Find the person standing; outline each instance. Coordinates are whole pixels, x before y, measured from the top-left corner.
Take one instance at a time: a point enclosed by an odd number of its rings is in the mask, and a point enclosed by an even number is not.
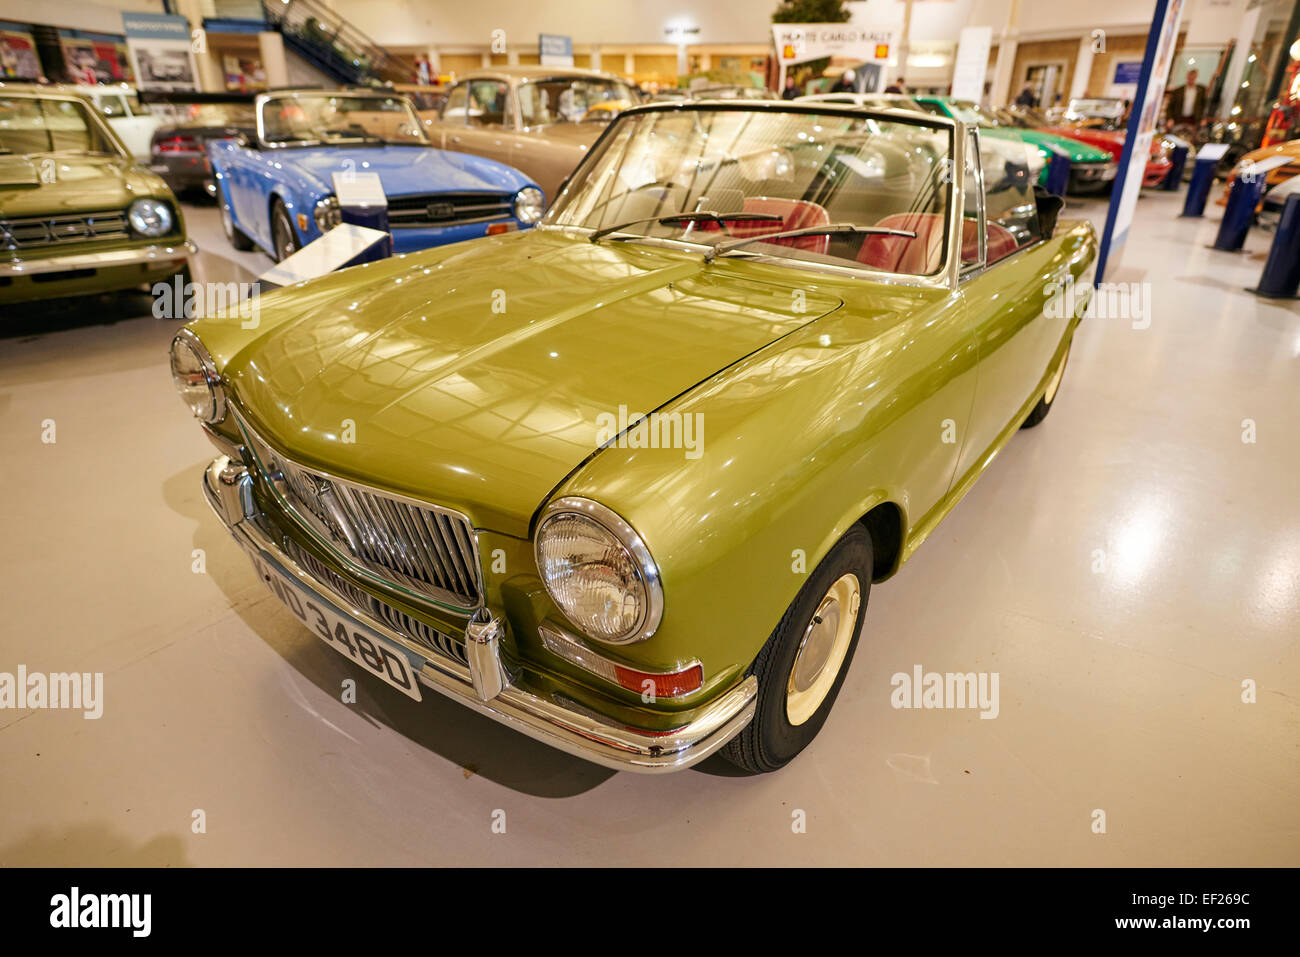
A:
[[[1035,96],[1031,85],[1027,84],[1015,99],[1015,105],[1022,107],[1032,108],[1037,107],[1038,103],[1037,97]]]
[[[787,75],[785,79],[785,85],[780,96],[784,100],[792,100],[800,95],[799,89],[794,80],[793,76]]]
[[[885,92],[891,94],[902,94],[905,92],[904,79],[901,75],[895,82],[887,87]]]
[[[1205,112],[1206,94],[1205,88],[1197,83],[1198,71],[1194,69],[1188,71],[1183,85],[1167,92],[1167,117],[1177,125],[1199,126]]]

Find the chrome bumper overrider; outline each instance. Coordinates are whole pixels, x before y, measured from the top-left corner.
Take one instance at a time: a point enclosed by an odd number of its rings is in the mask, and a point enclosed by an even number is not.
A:
[[[206,470],[203,484],[206,500],[242,547],[265,560],[337,611],[419,657],[422,663],[416,674],[422,684],[504,724],[563,751],[610,768],[642,772],[667,772],[690,766],[715,752],[751,720],[756,706],[757,680],[750,676],[706,706],[687,725],[667,733],[630,728],[557,696],[535,693],[522,686],[500,654],[500,624],[482,613],[469,623],[466,636],[468,667],[448,658],[435,657],[309,573],[280,548],[270,521],[256,507],[249,472],[224,454],[213,461]]]
[[[187,240],[173,245],[154,245],[116,250],[65,254],[31,259],[0,259],[0,276],[19,276],[85,269],[104,269],[134,265],[163,264],[190,257],[198,251],[193,243]]]

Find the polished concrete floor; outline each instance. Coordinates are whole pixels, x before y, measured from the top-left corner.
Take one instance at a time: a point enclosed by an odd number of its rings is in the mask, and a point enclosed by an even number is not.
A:
[[[1244,255],[1210,251],[1218,207],[1201,222],[1176,219],[1182,195],[1144,195],[1121,269],[1109,278],[1150,283],[1150,327],[1114,318],[1083,323],[1053,413],[1041,428],[1019,434],[898,577],[873,591],[863,641],[834,713],[816,743],[780,774],[741,778],[718,760],[666,778],[616,774],[549,750],[431,694],[419,705],[363,679],[358,705],[341,704],[336,691],[352,667],[303,629],[265,589],[200,498],[198,473],[213,453],[173,393],[164,356],[174,324],[151,318],[143,295],[11,312],[0,335],[0,498],[2,502],[0,670],[105,672],[105,714],[97,721],[64,711],[0,711],[0,865],[465,864],[1300,864],[1300,305],[1259,300],[1242,290],[1257,281],[1268,236],[1252,235]],[[924,669],[999,673],[1001,704],[995,721],[969,711],[892,709],[890,675]],[[210,277],[245,278],[270,264],[263,256],[229,251],[210,207],[188,213]],[[55,421],[55,443],[42,442],[46,419]],[[1245,419],[1254,420],[1255,442],[1242,442]],[[1254,703],[1242,702],[1245,681],[1257,687]],[[807,833],[791,828],[802,810]]]

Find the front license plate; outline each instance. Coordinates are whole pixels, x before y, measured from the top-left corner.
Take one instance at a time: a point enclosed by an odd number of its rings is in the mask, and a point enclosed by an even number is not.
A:
[[[253,556],[253,564],[258,574],[271,590],[296,617],[324,642],[365,670],[417,701],[421,701],[421,693],[407,656],[399,649],[374,633],[338,613],[330,606],[304,590],[259,556]]]

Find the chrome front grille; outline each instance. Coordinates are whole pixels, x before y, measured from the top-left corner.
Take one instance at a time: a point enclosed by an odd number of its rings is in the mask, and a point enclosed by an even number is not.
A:
[[[390,228],[453,226],[508,218],[512,216],[512,196],[508,194],[486,193],[437,193],[388,197],[388,216]]]
[[[468,610],[479,606],[482,594],[476,544],[469,520],[458,512],[351,483],[290,461],[244,425],[245,433],[256,456],[263,477],[302,523],[326,540],[344,563],[368,576],[453,607]]]
[[[0,248],[7,250],[19,250],[114,238],[124,238],[130,235],[125,212],[121,210],[47,217],[31,217],[0,220]]]
[[[363,610],[384,621],[395,630],[435,653],[463,664],[469,664],[464,643],[382,601],[361,589],[302,548],[290,538],[284,541],[285,551],[298,565],[325,585]]]

